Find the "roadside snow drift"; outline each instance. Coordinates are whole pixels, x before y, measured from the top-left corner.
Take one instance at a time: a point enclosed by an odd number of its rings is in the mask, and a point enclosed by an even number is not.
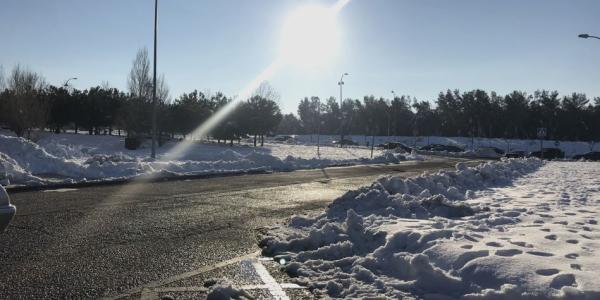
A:
[[[318,296],[338,298],[360,298],[489,299],[600,299],[600,261],[596,252],[600,249],[600,228],[597,224],[600,200],[600,163],[545,163],[536,159],[518,160],[510,159],[469,168],[460,162],[454,171],[445,171],[413,178],[383,177],[368,187],[349,192],[334,201],[324,213],[316,217],[294,216],[287,226],[273,230],[260,242],[264,254],[286,261],[285,270],[302,284],[308,285]]]
[[[366,149],[344,149],[329,147],[321,147],[321,156],[317,156],[316,147],[300,145],[283,145],[269,144],[264,147],[256,148],[238,144],[234,147],[210,144],[203,144],[186,141],[190,146],[188,152],[174,160],[164,160],[160,159],[176,144],[168,144],[158,149],[158,158],[155,162],[148,159],[149,149],[131,150],[124,149],[123,137],[109,136],[94,136],[71,134],[48,134],[36,143],[25,139],[0,134],[0,172],[4,171],[12,184],[41,185],[48,183],[94,181],[124,179],[139,176],[152,176],[165,177],[172,176],[257,171],[284,171],[325,167],[335,165],[344,165],[378,163],[396,163],[406,159],[405,156],[391,152],[377,151],[373,159],[368,158],[371,152]]]

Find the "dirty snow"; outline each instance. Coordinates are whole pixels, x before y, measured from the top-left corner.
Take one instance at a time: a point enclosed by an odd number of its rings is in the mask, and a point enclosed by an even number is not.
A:
[[[209,290],[206,300],[220,300],[243,299],[252,299],[252,297],[245,291],[234,285],[233,283],[226,279],[217,280],[212,280]]]
[[[600,250],[600,227],[596,221],[600,212],[600,163],[570,162],[542,162],[536,159],[510,159],[469,168],[460,162],[454,171],[445,171],[413,178],[383,177],[368,187],[349,192],[334,201],[323,214],[316,216],[293,216],[288,225],[272,230],[261,242],[263,254],[290,261],[284,269],[301,283],[310,286],[318,296],[338,298],[387,298],[398,299],[404,297],[421,299],[600,299],[600,261],[596,252]]]
[[[149,142],[137,150],[128,150],[124,148],[124,137],[110,136],[94,136],[78,134],[57,134],[43,133],[36,142],[8,135],[3,131],[0,135],[0,174],[4,170],[11,184],[39,185],[51,182],[75,182],[122,179],[144,175],[169,176],[256,171],[283,171],[324,167],[328,166],[379,163],[394,163],[407,159],[402,154],[378,150],[374,151],[374,158],[370,159],[371,150],[364,148],[348,148],[322,147],[318,156],[316,147],[307,145],[265,144],[265,147],[253,147],[247,144],[231,146],[185,141],[190,144],[189,151],[173,160],[164,160],[160,159],[176,144],[172,142],[158,148],[156,161],[149,160]]]

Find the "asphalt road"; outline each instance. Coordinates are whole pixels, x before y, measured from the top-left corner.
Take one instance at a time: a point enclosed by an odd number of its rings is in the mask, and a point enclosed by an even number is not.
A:
[[[369,184],[380,175],[391,174],[409,177],[425,172],[454,167],[456,160],[439,160],[420,162],[406,162],[395,165],[373,165],[331,168],[280,173],[208,178],[204,179],[91,187],[50,191],[21,192],[11,194],[11,202],[17,206],[17,214],[7,231],[0,235],[0,299],[65,298],[92,298],[121,295],[151,282],[200,270],[217,263],[258,251],[256,230],[282,223],[293,214],[323,211],[328,203],[348,190]]]

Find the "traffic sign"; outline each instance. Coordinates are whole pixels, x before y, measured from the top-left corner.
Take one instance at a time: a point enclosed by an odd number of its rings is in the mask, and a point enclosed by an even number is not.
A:
[[[540,138],[545,138],[547,133],[547,131],[545,127],[539,127],[541,128],[537,128],[537,137]]]

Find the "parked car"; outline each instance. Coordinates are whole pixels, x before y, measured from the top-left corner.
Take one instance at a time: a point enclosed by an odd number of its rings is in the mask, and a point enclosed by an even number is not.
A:
[[[456,152],[464,152],[464,149],[459,147],[450,145],[435,144],[432,144],[421,147],[420,150],[431,151],[437,151]]]
[[[527,153],[526,151],[516,150],[517,151],[512,151],[505,154],[505,157],[510,158],[522,158],[527,157]]]
[[[356,146],[360,145],[358,143],[353,141],[353,140],[348,139],[344,139],[340,141],[342,142],[335,140],[337,141],[333,141],[332,144],[339,145],[339,144],[344,145],[349,145]]]
[[[14,216],[16,212],[15,206],[10,204],[10,200],[8,194],[2,185],[0,185],[0,232],[4,232],[4,231]]]
[[[289,135],[279,135],[274,138],[274,141],[281,142],[286,142],[293,141],[294,139],[294,137]]]
[[[388,149],[399,149],[403,151],[408,153],[412,152],[413,149],[401,143],[395,142],[390,142],[386,143],[380,144],[378,146],[379,148]]]
[[[543,151],[536,151],[532,152],[527,156],[530,157],[534,157],[546,159],[561,159],[565,157],[565,155],[563,151],[557,148],[545,148],[541,150]]]
[[[583,159],[593,161],[600,161],[600,152],[596,151],[592,151],[584,154],[581,154],[573,156],[573,159],[578,160]]]
[[[499,148],[495,147],[488,146],[486,147],[482,147],[478,148],[479,150],[488,151],[492,151],[501,156],[505,154],[505,151]]]
[[[1,162],[0,165],[0,185],[6,186],[10,184],[8,176],[5,168]]]

